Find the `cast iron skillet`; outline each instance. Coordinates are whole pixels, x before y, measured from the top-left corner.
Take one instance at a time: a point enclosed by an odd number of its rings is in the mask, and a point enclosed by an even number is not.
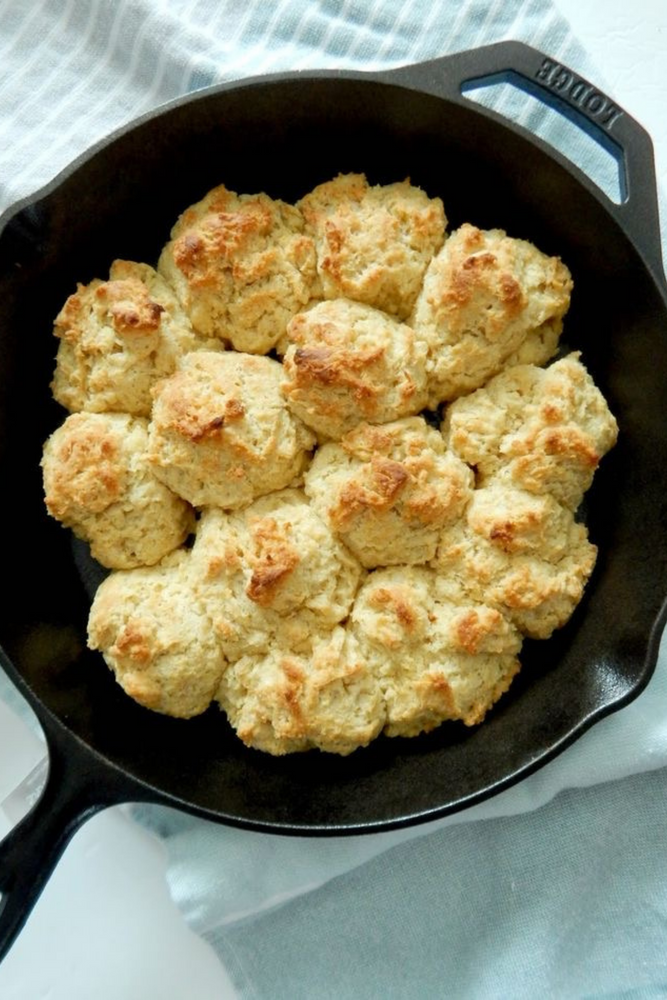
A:
[[[162,802],[223,823],[274,833],[335,834],[369,832],[426,821],[469,806],[515,783],[560,753],[596,721],[632,700],[654,672],[667,590],[667,463],[665,454],[667,345],[667,293],[662,267],[651,143],[642,129],[595,88],[529,47],[504,43],[385,73],[317,72],[287,74],[208,89],[146,116],[81,158],[41,192],[6,215],[0,243],[0,522],[4,529],[2,573],[10,588],[2,610],[2,665],[37,713],[49,743],[50,769],[42,799],[0,846],[0,955],[14,939],[72,833],[93,812],[122,801]],[[574,273],[575,291],[566,330],[568,346],[578,348],[620,422],[620,443],[601,465],[585,513],[601,555],[585,599],[568,625],[547,642],[525,644],[522,676],[478,730],[450,725],[417,740],[383,739],[343,760],[316,753],[277,759],[243,748],[217,709],[187,723],[146,712],[124,695],[98,655],[85,650],[85,628],[90,599],[76,546],[43,509],[39,462],[43,440],[65,416],[48,394],[55,350],[51,320],[77,282],[105,275],[114,256],[154,262],[178,213],[219,181],[236,190],[293,199],[340,171],[365,171],[374,184],[406,177],[444,200],[452,229],[467,220],[532,240],[545,252],[561,255]],[[586,176],[550,147],[464,96],[464,83],[507,79],[554,105],[617,157],[624,179],[622,204],[612,203]]]

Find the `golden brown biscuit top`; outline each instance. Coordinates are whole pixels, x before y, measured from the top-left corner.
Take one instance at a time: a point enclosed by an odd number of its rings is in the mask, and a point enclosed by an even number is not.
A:
[[[45,500],[50,513],[59,520],[66,520],[79,510],[97,514],[117,501],[124,491],[130,471],[128,465],[123,459],[123,434],[130,428],[130,419],[120,415],[113,421],[99,415],[72,414],[50,440],[44,458],[46,495]]]
[[[262,497],[240,511],[229,512],[210,507],[202,513],[192,552],[193,577],[198,597],[203,601],[225,654],[233,661],[246,654],[266,655],[277,646],[298,654],[306,648],[313,633],[324,633],[346,618],[355,595],[362,572],[360,565],[316,513],[300,490],[290,489]]]
[[[71,412],[77,411],[130,413],[147,417],[151,410],[151,386],[173,372],[180,357],[191,351],[201,349],[219,349],[220,343],[213,344],[196,335],[170,287],[150,266],[131,261],[115,260],[111,266],[108,281],[95,279],[86,286],[79,284],[76,293],[70,296],[56,318],[54,333],[60,340],[52,387],[54,397]]]
[[[510,237],[502,230],[483,230],[466,223],[448,237],[442,249],[429,264],[410,322],[420,336],[430,343],[428,366],[430,406],[435,406],[476,389],[501,370],[510,360],[525,356],[546,360],[555,349],[563,318],[569,306],[572,281],[568,269],[557,257],[548,257],[527,241]]]
[[[441,435],[420,417],[412,417],[379,426],[363,424],[337,442],[321,445],[305,477],[305,490],[315,508],[367,568],[383,565],[424,563],[434,556],[439,531],[447,522],[460,516],[472,493],[473,474],[467,466],[446,450]]]
[[[309,230],[313,235],[318,249],[318,266],[325,298],[345,297],[374,306],[402,319],[407,318],[416,299],[426,266],[432,256],[442,245],[447,221],[441,199],[432,199],[408,181],[392,184],[371,186],[362,174],[346,174],[319,185],[299,202]]]
[[[520,316],[524,316],[526,329],[534,329],[555,316],[562,316],[568,307],[572,283],[568,269],[557,257],[547,257],[526,241],[510,237],[502,230],[482,230],[466,222],[449,237],[439,256],[434,259],[425,284],[425,301],[431,310],[424,309],[423,321],[435,323],[445,340],[454,340],[472,329],[479,331],[491,344],[502,334],[506,327]]]
[[[162,251],[157,268],[172,285],[193,326],[199,333],[229,341],[236,350],[264,355],[273,348],[283,335],[287,321],[319,293],[313,241],[304,231],[304,220],[298,208],[262,193],[255,195],[237,194],[220,185],[182,214],[172,229],[171,238]]]
[[[205,285],[215,281],[219,271],[229,269],[235,279],[244,282],[251,281],[261,273],[264,265],[263,257],[254,255],[266,250],[265,244],[273,229],[284,218],[298,227],[300,223],[299,214],[289,206],[271,200],[265,195],[239,196],[223,187],[218,187],[208,196],[205,213],[193,207],[182,214],[174,230],[173,256],[178,267],[194,285]]]
[[[69,297],[56,319],[56,335],[66,340],[77,340],[80,336],[79,327],[89,308],[97,305],[107,313],[115,330],[120,334],[145,333],[154,333],[160,327],[160,317],[165,308],[150,297],[148,290],[142,282],[134,278],[127,278],[92,283],[90,290],[96,302],[91,303],[87,287],[79,284],[76,292]]]
[[[443,433],[453,451],[477,470],[480,484],[499,476],[510,484],[535,492],[551,494],[568,507],[576,508],[589,487],[598,464],[617,439],[618,426],[603,396],[575,352],[544,369],[526,365],[509,368],[472,394],[454,402],[446,411]]]
[[[159,400],[159,420],[161,428],[172,430],[195,444],[206,438],[220,437],[225,429],[245,415],[246,409],[240,395],[240,385],[235,377],[237,368],[235,364],[220,366],[214,362],[215,354],[188,363],[168,379],[161,382],[154,389],[154,397]],[[231,379],[224,378],[227,374],[231,375]]]
[[[293,318],[287,328],[283,391],[291,409],[322,436],[337,438],[363,421],[382,423],[419,412],[426,404],[426,344],[419,341],[412,329],[377,309],[345,299],[321,302]]]

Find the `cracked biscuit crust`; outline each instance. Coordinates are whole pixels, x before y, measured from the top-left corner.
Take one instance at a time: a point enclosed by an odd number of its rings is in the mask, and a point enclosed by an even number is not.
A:
[[[109,280],[95,279],[86,286],[79,284],[76,292],[70,296],[56,318],[54,332],[59,341],[55,373],[51,387],[55,399],[69,411],[120,412],[149,417],[152,405],[151,387],[160,379],[169,375],[175,370],[178,359],[188,352],[203,348],[214,349],[211,342],[196,335],[168,284],[149,265],[116,259],[111,266]]]
[[[446,412],[443,431],[446,442],[458,456],[477,470],[479,484],[484,484],[499,476],[510,485],[538,493],[547,493],[574,510],[590,486],[600,461],[616,442],[618,427],[604,397],[579,359],[579,353],[573,353],[544,369],[529,365],[510,368],[470,395],[453,403]]]
[[[363,421],[380,424],[422,411],[426,404],[426,343],[418,339],[412,329],[373,308],[343,299],[318,304],[291,320],[287,332],[287,348],[283,363],[286,379],[282,387],[290,409],[322,437],[337,439]]]
[[[247,652],[266,653],[281,635],[294,649],[306,641],[310,632],[332,627],[347,616],[362,575],[361,565],[336,538],[299,490],[286,490],[261,498],[239,512],[225,512],[216,508],[205,510],[200,519],[192,554],[193,577],[198,595],[207,609],[225,654],[232,661]]]
[[[363,423],[339,442],[320,446],[305,477],[305,490],[316,510],[367,568],[385,565],[424,563],[433,557],[441,527],[460,516],[472,493],[473,473],[462,461],[446,451],[441,435],[420,417],[411,417],[377,427]]]
[[[174,289],[195,330],[204,335],[228,341],[238,351],[265,355],[284,334],[287,321],[319,294],[314,243],[304,231],[304,220],[298,208],[262,193],[255,195],[237,194],[219,185],[180,216],[160,257],[158,269]]]
[[[376,677],[361,653],[353,636],[343,627],[335,626],[330,632],[311,634],[306,643],[297,650],[281,639],[264,653],[245,655],[230,666],[222,678],[217,697],[238,735],[246,745],[277,756],[316,748],[327,752],[346,755],[369,743],[379,735],[385,722],[384,704]]]
[[[317,248],[317,264],[325,299],[348,298],[372,306],[404,320],[409,316],[420,288],[425,270],[431,258],[442,246],[447,222],[442,201],[438,198],[430,198],[407,180],[399,183],[371,186],[363,174],[345,174],[318,186],[298,203]]]
[[[438,594],[436,573],[424,567],[392,567],[371,572],[360,590],[351,615],[351,631],[379,684],[386,707],[385,734],[392,736],[415,736],[439,726],[444,720],[461,720],[467,725],[479,724],[491,707],[508,688],[520,665],[517,656],[521,646],[521,636],[501,612],[482,601],[466,597],[453,601]]]
[[[269,358],[230,352],[196,352],[183,359],[176,374],[155,386],[153,411],[149,434],[149,458],[156,476],[177,494],[196,506],[241,507],[259,496],[285,487],[302,472],[315,437],[288,409],[280,389],[282,370],[279,363]]]
[[[532,638],[545,639],[568,621],[580,601],[596,561],[597,549],[589,540],[585,526],[575,521],[573,513],[548,495],[536,495],[495,481],[488,486],[476,489],[463,519],[445,529],[440,536],[436,557],[431,564],[437,573],[437,590],[439,595],[456,601],[465,596],[484,601],[501,612],[524,634]]]
[[[511,238],[502,230],[484,231],[466,223],[450,236],[429,266],[410,323],[429,343],[429,394],[432,407],[476,389],[511,361],[525,360],[545,362],[555,350],[563,318],[569,306],[572,283],[569,271],[558,258],[548,257],[527,241]]]
[[[147,459],[148,435],[146,419],[122,414],[78,413],[70,415],[45,443],[42,460],[42,467],[46,506],[49,514],[90,544],[92,556],[108,568],[123,569],[156,563],[183,543],[195,526],[192,508],[155,477]]]

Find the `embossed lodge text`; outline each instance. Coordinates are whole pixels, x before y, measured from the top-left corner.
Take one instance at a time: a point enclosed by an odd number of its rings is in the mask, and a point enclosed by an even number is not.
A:
[[[560,95],[571,104],[579,108],[586,114],[597,121],[606,129],[611,129],[612,125],[622,116],[623,112],[606,97],[585,81],[579,78],[568,69],[549,58],[545,58],[535,75],[538,79]]]

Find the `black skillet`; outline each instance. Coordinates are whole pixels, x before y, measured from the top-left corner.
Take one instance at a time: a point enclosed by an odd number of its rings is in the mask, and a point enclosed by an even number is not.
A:
[[[208,89],[146,116],[80,158],[48,187],[6,214],[0,242],[0,521],[4,529],[2,572],[7,589],[1,613],[2,665],[36,712],[47,737],[51,767],[42,799],[0,846],[0,956],[9,948],[73,832],[93,813],[116,802],[147,801],[165,804],[225,823],[272,833],[315,834],[361,833],[418,823],[466,808],[522,779],[562,751],[596,721],[632,700],[647,684],[655,665],[667,591],[667,391],[667,295],[661,257],[651,141],[637,123],[587,82],[525,45],[503,43],[384,73],[316,72],[287,74]],[[275,759],[242,747],[217,709],[185,723],[139,709],[116,685],[100,657],[84,647],[89,589],[70,535],[44,514],[39,466],[42,443],[64,416],[48,394],[55,350],[51,321],[76,282],[104,275],[114,257],[154,262],[178,213],[219,181],[236,190],[293,199],[338,172],[364,171],[375,184],[406,177],[444,200],[452,229],[467,219],[482,227],[501,227],[564,259],[574,273],[575,291],[566,329],[567,345],[578,349],[620,421],[620,443],[604,461],[588,498],[585,516],[601,554],[585,599],[569,624],[548,642],[525,644],[522,675],[482,727],[470,730],[452,724],[416,740],[383,739],[343,760],[316,753]],[[621,203],[610,201],[588,177],[552,148],[464,95],[470,81],[509,81],[571,119],[617,160],[623,181]]]

